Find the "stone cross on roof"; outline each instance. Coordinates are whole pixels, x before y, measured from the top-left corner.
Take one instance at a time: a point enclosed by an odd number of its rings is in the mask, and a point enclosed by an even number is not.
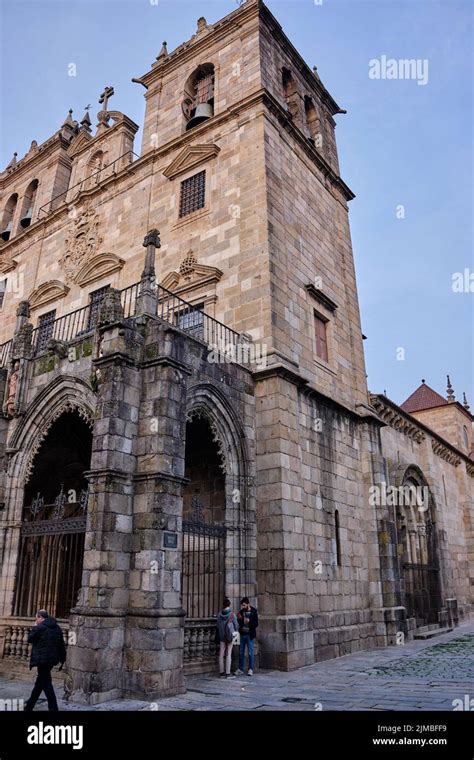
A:
[[[107,111],[108,107],[108,101],[114,94],[114,88],[110,86],[106,87],[105,87],[103,92],[100,96],[99,100],[99,104],[103,105],[103,111]]]

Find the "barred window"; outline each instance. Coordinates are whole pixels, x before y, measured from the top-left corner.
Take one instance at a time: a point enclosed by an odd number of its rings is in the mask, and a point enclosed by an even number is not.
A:
[[[89,315],[87,329],[91,330],[95,329],[98,321],[100,306],[110,286],[108,285],[94,291],[90,295],[90,302]]]
[[[185,180],[181,183],[180,200],[180,205],[179,218],[183,217],[205,207],[205,182],[206,174],[205,170]]]
[[[185,311],[179,315],[179,325],[180,329],[185,330],[190,330],[201,327],[204,323],[204,312],[203,314],[204,305],[202,304],[191,309]]]
[[[40,352],[45,350],[50,339],[53,335],[54,328],[54,324],[56,317],[56,311],[54,310],[40,316],[38,320],[37,349]]]

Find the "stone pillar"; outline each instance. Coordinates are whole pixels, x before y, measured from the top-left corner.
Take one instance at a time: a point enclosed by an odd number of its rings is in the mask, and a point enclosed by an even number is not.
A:
[[[181,604],[182,532],[182,490],[184,482],[186,410],[186,383],[189,372],[184,363],[186,339],[180,333],[159,323],[149,321],[143,372],[142,410],[137,441],[137,465],[129,598],[125,653],[126,679],[125,693],[127,697],[152,699],[160,696],[185,692],[183,675],[184,613]]]
[[[155,266],[156,248],[161,248],[160,235],[159,230],[153,228],[146,236],[144,240],[143,245],[146,249],[145,267],[142,273],[139,293],[137,301],[137,313],[156,316],[157,310],[157,292]]]
[[[257,479],[257,569],[259,618],[259,646],[261,667],[291,670],[314,663],[314,636],[312,615],[307,613],[306,596],[306,583],[309,559],[305,550],[303,533],[296,530],[297,522],[304,519],[304,507],[301,491],[302,476],[298,434],[298,387],[301,380],[283,367],[273,367],[254,374],[256,381]]]
[[[74,701],[92,704],[122,697],[125,665],[123,654],[129,599],[129,580],[133,519],[133,479],[135,472],[135,453],[133,449],[138,430],[141,384],[139,361],[144,337],[136,330],[112,319],[114,314],[120,317],[116,296],[113,292],[99,319],[100,344],[99,358],[94,359],[98,388],[91,466],[88,476],[91,489],[88,510],[82,586],[77,607],[72,611],[71,622],[72,642],[68,649],[66,694]]]

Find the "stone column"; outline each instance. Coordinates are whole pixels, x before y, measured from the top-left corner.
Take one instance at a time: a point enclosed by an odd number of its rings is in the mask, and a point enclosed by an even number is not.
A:
[[[141,379],[138,363],[144,338],[136,329],[125,325],[121,320],[120,293],[112,290],[102,308],[99,323],[100,342],[99,357],[94,362],[97,377],[98,393],[91,465],[88,475],[91,491],[89,499],[82,585],[78,603],[71,617],[72,642],[68,649],[66,693],[74,701],[92,704],[122,697],[125,664],[123,654],[129,599],[129,580],[133,519],[133,479],[135,472],[134,442],[138,431]]]
[[[155,265],[156,248],[161,248],[160,235],[159,230],[153,228],[146,236],[144,240],[143,245],[146,249],[145,265],[142,273],[139,293],[137,301],[137,314],[156,316],[157,311],[157,293]]]
[[[186,410],[186,386],[188,371],[184,359],[186,340],[180,333],[159,323],[150,321],[142,366],[143,382],[141,415],[137,443],[137,464],[130,580],[129,607],[126,632],[126,693],[128,697],[152,699],[159,696],[182,693],[185,689],[183,672],[184,612],[181,605],[182,531],[182,490],[184,482]]]

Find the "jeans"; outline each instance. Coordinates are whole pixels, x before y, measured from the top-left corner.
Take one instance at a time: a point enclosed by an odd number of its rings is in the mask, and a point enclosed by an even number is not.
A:
[[[254,669],[254,644],[255,640],[250,638],[250,636],[243,634],[240,639],[239,665],[239,669],[242,671],[244,670],[245,648],[248,647],[249,667],[250,671]]]
[[[51,711],[58,711],[58,707],[51,676],[52,666],[42,665],[37,666],[38,675],[30,697],[25,704],[24,709],[26,711],[32,711],[42,691],[44,691],[47,698],[48,708]]]
[[[231,672],[232,650],[233,646],[231,642],[220,641],[219,656],[219,670],[221,674],[225,672],[228,676]],[[224,659],[225,661],[225,671],[224,668]]]

